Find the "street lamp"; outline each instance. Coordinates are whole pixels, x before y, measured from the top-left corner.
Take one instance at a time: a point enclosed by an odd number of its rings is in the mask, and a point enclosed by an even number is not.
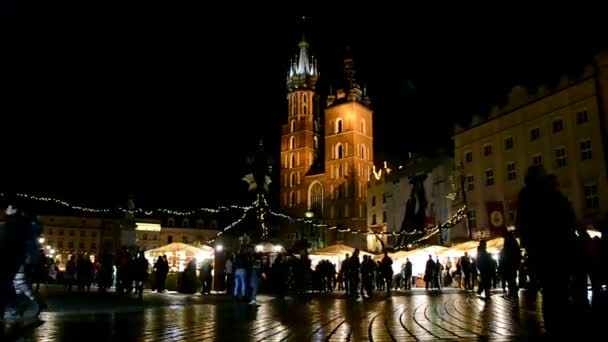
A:
[[[312,209],[310,209],[305,212],[305,217],[309,219],[310,225],[310,232],[309,234],[312,241],[314,239],[315,246],[317,242],[317,239],[315,235],[314,227],[314,223],[315,213]]]

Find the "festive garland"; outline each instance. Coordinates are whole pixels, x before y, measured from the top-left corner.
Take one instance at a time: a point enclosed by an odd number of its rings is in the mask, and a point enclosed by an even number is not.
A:
[[[148,209],[148,210],[140,208],[128,209],[120,207],[114,209],[126,214],[133,214],[142,213],[148,216],[152,215],[155,213],[166,214],[180,216],[190,216],[200,212],[217,213],[234,209],[246,210],[251,209],[251,206],[244,206],[232,205],[230,206],[221,206],[216,209],[203,207],[188,211],[180,211],[161,208],[155,209]],[[106,208],[102,209],[91,208],[74,205],[68,202],[54,198],[34,196],[23,193],[17,193],[16,196],[19,197],[42,202],[49,202],[61,205],[70,208],[70,209],[93,213],[108,213],[113,210]]]

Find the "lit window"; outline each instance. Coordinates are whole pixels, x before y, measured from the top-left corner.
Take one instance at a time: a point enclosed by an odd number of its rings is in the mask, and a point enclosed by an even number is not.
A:
[[[491,186],[494,185],[494,178],[493,169],[490,169],[486,170],[486,184],[487,186]]]
[[[583,141],[580,143],[581,157],[582,160],[588,160],[592,159],[592,155],[591,140],[585,140],[587,141]]]
[[[475,210],[469,210],[468,213],[468,219],[469,227],[472,228],[476,228],[476,214]]]
[[[562,148],[555,149],[555,163],[557,168],[561,168],[566,166],[566,155],[565,148],[562,147]]]
[[[466,190],[469,191],[473,191],[474,189],[474,177],[472,175],[468,175],[466,178]]]
[[[599,198],[597,184],[593,184],[589,185],[585,185],[584,187],[585,205],[585,209],[588,210],[595,210],[599,209]]]
[[[508,162],[507,165],[507,179],[510,180],[515,180],[516,178],[516,171],[515,162]]]

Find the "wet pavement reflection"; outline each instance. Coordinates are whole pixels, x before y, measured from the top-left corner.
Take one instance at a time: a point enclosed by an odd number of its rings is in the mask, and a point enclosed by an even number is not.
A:
[[[42,314],[43,323],[37,327],[24,331],[20,340],[45,341],[193,341],[206,340],[229,341],[309,341],[313,340],[366,341],[411,341],[445,339],[454,340],[469,339],[474,340],[485,339],[498,340],[531,339],[544,333],[541,315],[540,300],[531,306],[521,300],[517,302],[498,295],[487,301],[470,294],[459,293],[385,297],[356,301],[332,297],[321,297],[303,301],[288,299],[283,300],[261,295],[257,306],[233,301],[227,297],[217,296],[199,304],[187,303],[154,307],[146,307],[137,312],[93,313],[61,313],[51,312]]]

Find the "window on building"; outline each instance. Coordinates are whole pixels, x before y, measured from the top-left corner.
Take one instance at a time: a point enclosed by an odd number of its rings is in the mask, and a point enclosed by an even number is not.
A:
[[[552,125],[553,129],[553,133],[557,133],[562,131],[563,129],[563,120],[561,119],[556,119],[558,120],[554,120]]]
[[[292,150],[296,148],[295,140],[296,140],[295,136],[291,136],[290,138],[289,149]]]
[[[296,195],[294,191],[291,191],[289,197],[290,195],[290,200],[289,204],[291,207],[295,206],[296,202]]]
[[[79,249],[84,249],[85,247],[85,246],[84,242],[80,241],[82,242],[79,242]]]
[[[592,155],[591,140],[585,140],[580,143],[581,157],[582,160],[588,160],[592,159]]]
[[[476,214],[475,210],[469,210],[468,213],[468,219],[469,227],[472,228],[476,228],[477,226],[476,218]]]
[[[291,187],[295,186],[296,182],[296,175],[293,171],[290,175],[290,185]]]
[[[388,222],[387,221],[386,211],[383,211],[382,218],[382,222],[384,223]]]
[[[543,159],[541,154],[538,154],[533,156],[532,165],[537,166],[542,166],[543,164]]]
[[[142,240],[148,240],[148,234],[144,233],[142,236]]]
[[[338,218],[343,218],[343,212],[341,207],[339,208],[338,209]]]
[[[375,225],[377,224],[376,218],[376,214],[372,214],[372,223],[370,224]]]
[[[493,169],[487,169],[485,175],[486,173],[486,184],[487,186],[491,186],[494,185],[494,176]]]
[[[63,248],[63,241],[59,240],[61,241],[58,241],[57,246],[59,248]]]
[[[465,154],[465,161],[470,163],[471,162],[473,161],[473,155],[472,151],[467,151]]]
[[[484,145],[483,149],[484,153],[484,156],[490,156],[492,153],[492,145],[490,144],[486,144],[488,145]]]
[[[530,141],[534,141],[539,139],[540,137],[540,129],[538,128],[534,128],[530,130]]]
[[[314,149],[319,149],[319,140],[317,136],[314,136],[313,139],[313,143]]]
[[[59,235],[62,236],[64,235],[64,230],[62,229],[59,230]]]
[[[513,137],[507,137],[504,142],[505,150],[509,150],[513,148],[514,144]]]
[[[564,146],[559,148],[555,149],[555,162],[556,168],[560,168],[565,167],[567,163],[566,160],[566,154]]]
[[[383,194],[383,201],[381,202],[386,203],[387,195],[385,194]]]
[[[365,145],[362,144],[360,150],[360,157],[365,160],[366,159],[366,155],[365,151],[366,151]]]
[[[342,144],[338,144],[337,146],[337,150],[336,154],[338,159],[340,159],[344,157],[343,148]]]
[[[303,109],[303,114],[306,115],[307,113],[307,106],[304,106]]]
[[[342,133],[343,131],[343,123],[342,119],[337,119],[336,122],[336,130],[335,128],[336,133]]]
[[[374,207],[375,207],[376,203],[376,197],[374,194],[371,199],[371,206]]]
[[[69,249],[73,249],[74,248],[74,244],[71,240],[69,243],[68,241],[68,247]]]
[[[576,120],[577,124],[582,124],[588,122],[588,114],[586,110],[581,111],[577,112],[576,116]]]
[[[515,180],[516,178],[516,171],[515,162],[508,162],[507,165],[507,179],[510,180]]]
[[[295,132],[296,121],[295,120],[291,120],[290,125],[290,131],[291,133]]]
[[[173,237],[172,235],[168,235],[167,240],[167,242],[168,244],[173,243]]]
[[[592,184],[588,185],[584,185],[585,206],[585,210],[598,210],[599,208],[599,198],[597,184]]]
[[[466,191],[473,191],[474,189],[474,179],[473,175],[467,175],[466,178]]]
[[[95,250],[96,248],[96,243],[94,242],[92,242],[91,245],[90,244],[92,250]]]
[[[303,102],[306,103],[307,103],[307,98],[308,98],[307,94],[304,94],[303,97]]]
[[[86,236],[86,232],[82,230],[80,232],[80,237],[85,237]]]
[[[366,133],[366,129],[365,122],[363,119],[361,122],[361,132],[364,136]]]

